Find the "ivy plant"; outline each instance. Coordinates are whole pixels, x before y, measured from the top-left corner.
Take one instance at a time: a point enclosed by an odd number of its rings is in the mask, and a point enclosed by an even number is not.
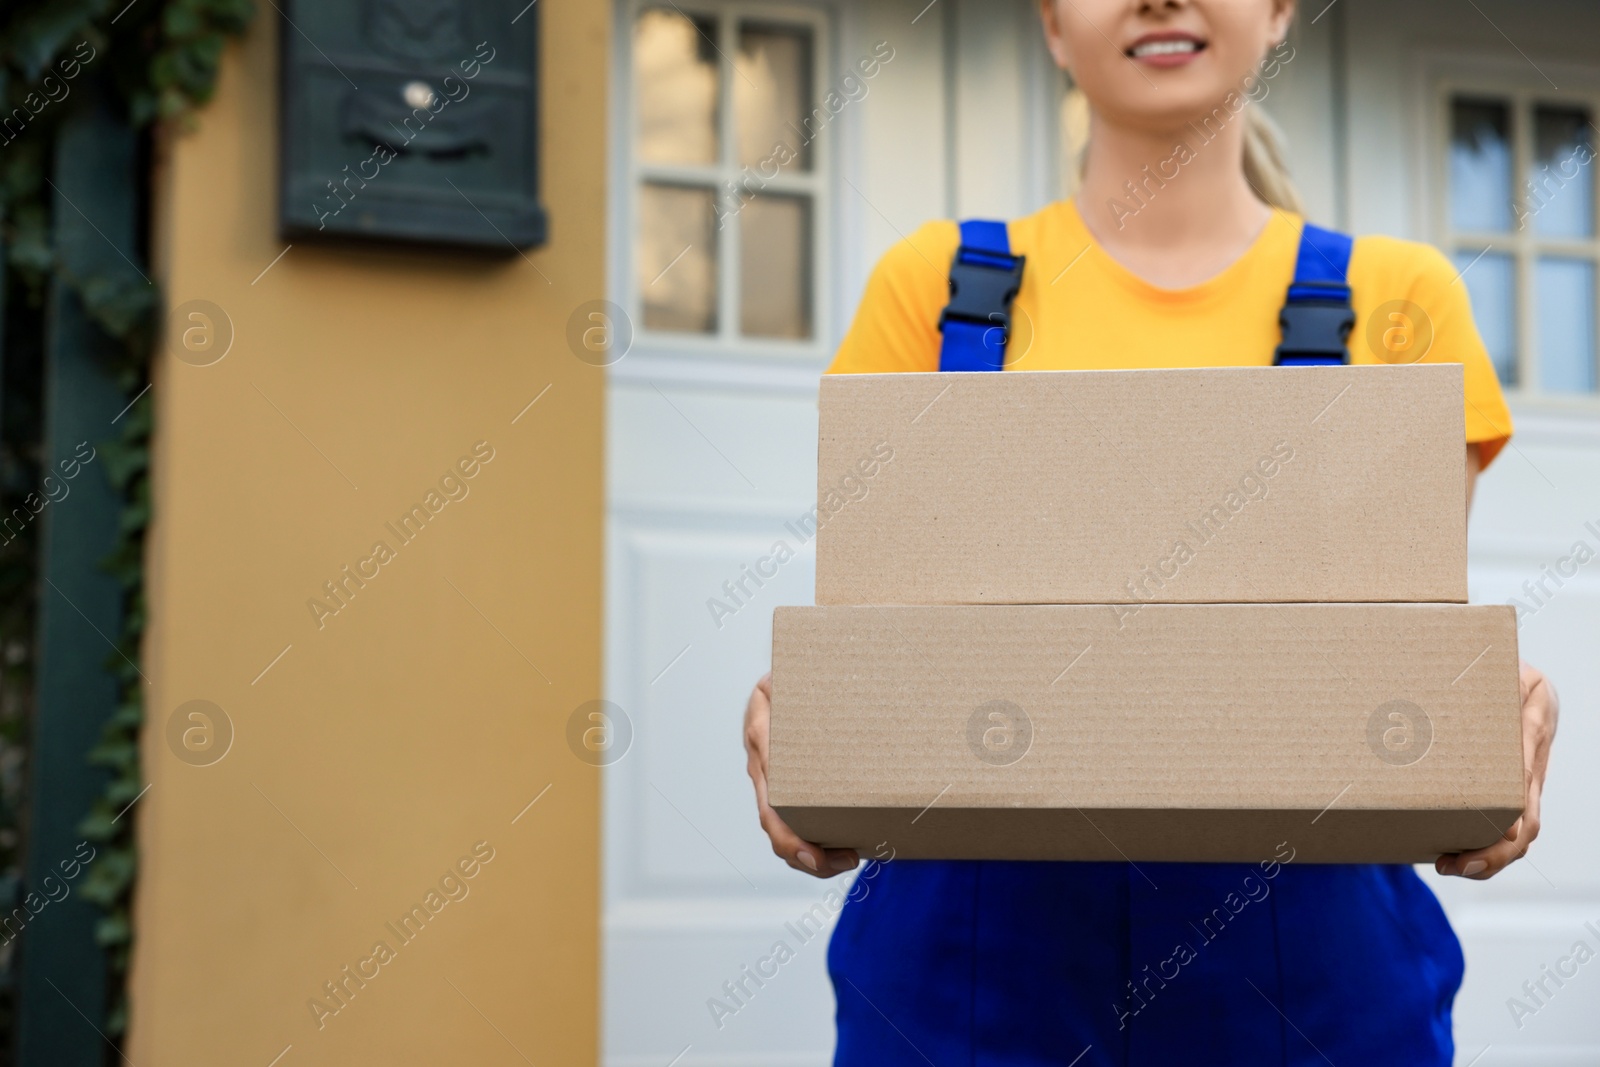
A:
[[[37,483],[38,413],[26,402],[44,344],[46,294],[52,285],[68,285],[100,328],[120,344],[115,372],[131,402],[147,381],[159,323],[160,298],[153,286],[129,283],[129,273],[108,245],[102,270],[68,272],[52,244],[50,180],[56,132],[73,105],[73,90],[93,78],[134,128],[147,133],[159,123],[186,123],[213,93],[225,45],[245,31],[254,16],[254,0],[8,0],[0,12],[0,244],[4,257],[4,285],[0,285],[6,393],[0,413],[0,500],[9,509],[13,496]],[[108,784],[80,828],[98,850],[80,891],[105,911],[96,935],[107,951],[115,995],[102,1030],[120,1035],[126,1024],[125,976],[133,935],[128,909],[137,866],[132,818],[117,818],[142,792],[137,734],[144,714],[137,665],[145,621],[143,544],[150,517],[149,450],[153,411],[147,394],[118,421],[119,438],[95,445],[123,502],[118,547],[106,564],[125,594],[119,650],[106,665],[119,678],[121,699],[97,747],[84,758],[109,770]],[[0,904],[8,904],[16,892],[21,831],[18,816],[31,696],[38,557],[30,534],[0,545]],[[10,946],[0,947],[0,1027],[11,1024]],[[129,174],[128,182],[143,188],[145,174]]]

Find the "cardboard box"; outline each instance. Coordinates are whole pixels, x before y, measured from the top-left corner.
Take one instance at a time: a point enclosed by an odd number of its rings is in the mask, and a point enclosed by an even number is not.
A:
[[[1520,815],[1524,804],[1516,618],[1508,605],[1147,605],[1130,619],[1107,606],[781,607],[775,612],[769,798],[779,814],[806,840],[878,854],[885,841],[898,858],[962,858],[1253,862],[1272,857],[1286,841],[1300,862],[1417,862],[1490,844]]]
[[[1368,602],[1462,602],[1466,601],[1465,435],[1460,364],[1433,365],[824,376],[821,386],[816,592],[818,604]]]

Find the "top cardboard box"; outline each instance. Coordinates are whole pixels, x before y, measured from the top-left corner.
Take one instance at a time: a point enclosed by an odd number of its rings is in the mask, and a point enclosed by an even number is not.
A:
[[[820,386],[817,604],[1085,604],[1284,602],[1466,602],[1465,432],[1460,364],[1387,366],[827,375]]]

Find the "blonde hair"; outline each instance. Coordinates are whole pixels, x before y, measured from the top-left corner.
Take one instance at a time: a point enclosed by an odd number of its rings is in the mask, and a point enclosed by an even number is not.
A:
[[[1260,198],[1270,206],[1297,214],[1304,214],[1303,202],[1293,181],[1285,159],[1283,134],[1277,124],[1260,106],[1249,104],[1245,110],[1245,140],[1243,166],[1245,178]]]
[[[1283,134],[1277,124],[1260,106],[1250,102],[1245,105],[1243,113],[1245,123],[1243,168],[1245,179],[1261,200],[1270,206],[1297,214],[1304,214],[1303,202],[1294,184],[1285,159]],[[1090,124],[1088,100],[1080,89],[1071,86],[1064,96],[1061,108],[1062,170],[1066,196],[1075,196],[1081,184],[1088,148]]]

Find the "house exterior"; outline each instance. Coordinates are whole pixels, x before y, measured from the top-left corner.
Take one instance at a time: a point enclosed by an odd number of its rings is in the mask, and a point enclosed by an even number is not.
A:
[[[156,372],[155,518],[148,561],[150,685],[128,1056],[135,1063],[602,1062],[610,1067],[827,1064],[833,1043],[825,942],[845,883],[816,883],[775,861],[756,823],[738,728],[747,693],[767,666],[772,607],[811,601],[814,551],[798,519],[815,503],[816,385],[878,255],[927,219],[1026,214],[1068,190],[1081,115],[1044,51],[1030,0],[548,0],[541,4],[541,175],[549,242],[507,259],[336,246],[281,237],[275,205],[280,50],[297,27],[264,17],[226,61],[216,100],[160,153],[152,243],[169,302],[207,300],[227,311],[235,337],[228,357],[206,366],[165,359]],[[1256,94],[1287,135],[1291,165],[1315,222],[1433,242],[1455,257],[1510,395],[1518,435],[1479,484],[1470,544],[1473,600],[1520,605],[1522,654],[1557,681],[1567,712],[1550,771],[1543,836],[1528,860],[1486,885],[1430,879],[1461,935],[1469,965],[1456,1016],[1460,1061],[1550,1067],[1600,1062],[1600,855],[1587,845],[1600,789],[1586,762],[1599,748],[1600,663],[1590,652],[1600,598],[1600,249],[1594,155],[1600,100],[1600,7],[1584,0],[1337,0],[1303,9],[1279,64]],[[201,697],[226,708],[235,738],[227,758],[203,767],[172,757],[167,711]],[[375,573],[360,568],[391,523],[457,470],[469,487]]]

